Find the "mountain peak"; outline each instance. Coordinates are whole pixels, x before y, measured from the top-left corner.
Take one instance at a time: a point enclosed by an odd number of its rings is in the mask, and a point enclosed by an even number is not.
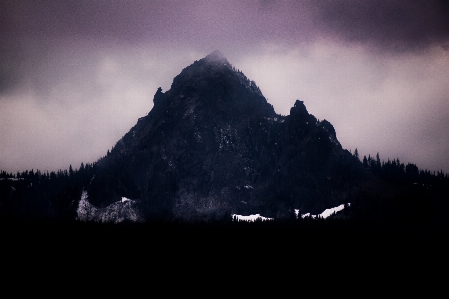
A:
[[[212,62],[218,62],[229,63],[225,56],[218,50],[216,50],[211,53],[212,54],[207,55],[204,59],[207,61]]]
[[[234,68],[220,51],[216,50],[185,68],[174,78],[170,89],[164,92],[159,87],[154,96],[154,108],[134,126],[99,164],[99,172],[87,189],[90,203],[102,208],[120,206],[114,204],[124,197],[135,200],[140,206],[144,218],[171,217],[188,220],[229,218],[232,213],[242,214],[259,213],[271,217],[290,217],[294,209],[301,208],[304,213],[343,203],[350,190],[343,184],[334,187],[333,182],[340,179],[342,170],[354,168],[350,153],[342,149],[336,138],[335,131],[329,122],[318,122],[314,116],[308,113],[304,103],[298,100],[288,116],[278,115],[262,94],[258,86],[240,71]],[[95,213],[105,213],[112,210],[108,208]],[[316,184],[325,191],[315,191]]]

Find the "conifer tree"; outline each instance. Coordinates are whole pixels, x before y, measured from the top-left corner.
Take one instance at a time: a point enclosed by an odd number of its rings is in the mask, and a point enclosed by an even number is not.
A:
[[[368,161],[365,155],[363,158],[363,164],[367,169],[368,167]]]
[[[354,153],[354,157],[358,159],[359,161],[359,154],[357,148],[355,148]]]

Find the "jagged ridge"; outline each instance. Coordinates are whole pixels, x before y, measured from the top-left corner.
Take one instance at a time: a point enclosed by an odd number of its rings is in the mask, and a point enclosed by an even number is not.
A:
[[[225,215],[259,213],[268,217],[290,217],[296,208],[304,212],[315,212],[347,202],[356,193],[355,182],[361,180],[365,175],[350,153],[343,149],[338,141],[333,127],[327,120],[319,121],[309,113],[302,101],[296,101],[288,116],[278,115],[262,94],[256,84],[234,68],[218,50],[185,68],[174,79],[170,89],[164,93],[160,88],[155,92],[153,109],[144,117],[116,144],[110,155],[99,161],[99,169],[95,179],[87,189],[92,203],[102,208],[117,201],[123,196],[138,200],[146,217],[171,217],[187,219],[208,219]]]

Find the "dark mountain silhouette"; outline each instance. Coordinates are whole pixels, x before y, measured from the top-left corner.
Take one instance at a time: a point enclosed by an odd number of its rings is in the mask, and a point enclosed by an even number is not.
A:
[[[161,252],[187,244],[197,244],[195,252],[203,252],[213,238],[219,245],[235,249],[236,244],[273,244],[265,253],[271,256],[297,256],[299,248],[327,248],[320,245],[333,244],[333,249],[342,246],[352,253],[354,248],[370,248],[379,243],[378,249],[391,248],[392,244],[405,244],[404,252],[421,244],[440,249],[449,232],[449,176],[441,171],[431,173],[409,163],[405,165],[397,159],[381,161],[380,156],[359,157],[356,148],[353,154],[342,148],[332,125],[326,120],[319,121],[308,112],[303,102],[297,100],[287,116],[278,115],[262,95],[257,85],[232,66],[222,54],[217,51],[187,67],[174,79],[170,90],[163,92],[160,88],[155,92],[153,109],[134,126],[105,156],[94,163],[81,164],[79,168],[49,172],[28,170],[15,174],[0,171],[0,223],[11,238],[2,238],[3,244],[19,244],[17,240],[36,240],[21,246],[28,251],[31,244],[51,243],[49,253],[60,246],[61,236],[65,236],[67,244],[82,244],[77,253],[85,251],[85,244],[101,244],[106,249],[95,252],[107,252],[121,244],[127,247],[137,241],[145,254],[161,244],[167,244]],[[294,212],[318,214],[327,209],[348,203],[342,211],[325,219],[296,218]],[[276,220],[251,223],[232,221],[232,214],[248,215],[259,214]],[[281,250],[278,255],[272,255],[276,248]]]
[[[326,120],[319,121],[308,112],[303,102],[297,100],[287,116],[277,115],[257,86],[232,66],[222,54],[217,51],[187,67],[174,79],[170,90],[163,92],[159,87],[154,96],[154,106],[105,156],[94,163],[81,164],[79,168],[49,172],[29,170],[15,174],[0,171],[0,226],[4,228],[1,240],[7,257],[17,254],[20,260],[37,258],[46,262],[53,260],[56,251],[83,264],[94,256],[94,264],[103,261],[116,267],[117,256],[135,256],[138,263],[156,258],[182,264],[186,260],[200,261],[207,256],[206,251],[219,252],[235,265],[244,264],[251,258],[264,265],[263,256],[285,259],[285,265],[296,259],[303,265],[304,260],[319,261],[340,260],[343,268],[352,260],[359,266],[372,269],[360,254],[376,265],[385,259],[379,252],[389,258],[408,253],[415,266],[418,256],[428,265],[430,256],[438,263],[446,256],[446,241],[449,230],[449,178],[446,173],[420,170],[414,163],[405,165],[397,159],[381,162],[379,154],[362,158],[342,148],[332,125]],[[316,214],[345,203],[344,210],[325,219],[295,217],[295,212]],[[248,215],[259,214],[276,220],[254,222],[232,221],[232,214]]]
[[[125,197],[137,201],[144,218],[177,218],[189,220],[228,218],[232,213],[243,214],[259,213],[268,217],[286,218],[293,217],[294,209],[315,213],[340,204],[350,202],[361,194],[363,188],[378,184],[374,178],[351,153],[343,149],[338,141],[334,127],[326,120],[320,121],[308,112],[303,102],[297,99],[288,116],[277,115],[255,83],[231,65],[218,50],[187,67],[173,80],[170,90],[163,92],[159,87],[154,96],[154,106],[148,115],[139,119],[137,123],[115,146],[108,155],[98,161],[94,179],[85,186],[90,204],[102,209]]]

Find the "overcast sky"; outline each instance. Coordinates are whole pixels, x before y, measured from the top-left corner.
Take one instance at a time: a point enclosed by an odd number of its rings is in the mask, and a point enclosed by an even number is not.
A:
[[[382,160],[399,158],[403,163],[413,162],[423,169],[449,171],[449,1],[416,0],[338,1],[122,1],[118,0],[76,1],[17,1],[1,0],[0,5],[0,169],[12,172],[34,169],[47,170],[67,169],[69,165],[78,168],[81,162],[94,162],[103,155],[143,116],[151,110],[153,96],[159,86],[166,92],[174,78],[185,67],[216,49],[220,50],[232,64],[257,84],[277,112],[287,116],[296,99],[303,100],[309,112],[321,120],[326,118],[333,124],[343,147],[364,155],[379,153]]]

